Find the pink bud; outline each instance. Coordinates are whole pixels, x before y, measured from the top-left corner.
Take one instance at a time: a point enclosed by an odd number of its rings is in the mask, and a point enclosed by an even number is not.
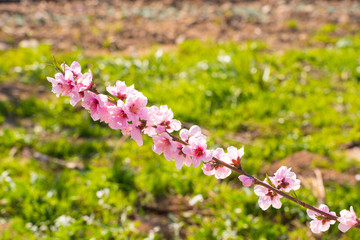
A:
[[[254,179],[245,175],[240,175],[238,178],[242,183],[245,187],[249,187],[253,185],[254,183],[253,179],[254,181]]]

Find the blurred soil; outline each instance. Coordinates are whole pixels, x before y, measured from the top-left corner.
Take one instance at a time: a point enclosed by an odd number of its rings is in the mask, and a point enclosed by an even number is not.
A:
[[[352,185],[356,183],[355,172],[357,172],[350,169],[346,172],[341,173],[331,169],[325,167],[321,169],[321,166],[326,166],[331,165],[332,161],[326,157],[313,153],[303,150],[304,151],[297,152],[291,155],[280,161],[274,162],[264,173],[271,175],[276,172],[276,170],[283,166],[291,167],[294,172],[304,179],[309,178],[316,178],[316,171],[319,171],[324,181],[330,181],[335,182],[341,185],[344,184],[350,184]]]
[[[259,40],[264,41],[275,50],[307,46],[318,45],[323,43],[311,41],[313,37],[321,28],[335,36],[343,36],[356,33],[360,27],[360,3],[355,1],[281,1],[276,0],[242,1],[191,0],[179,1],[174,0],[152,1],[140,1],[91,0],[87,1],[20,1],[16,3],[0,3],[0,49],[5,49],[16,46],[34,46],[42,42],[51,44],[55,50],[72,50],[75,46],[95,54],[101,52],[117,51],[126,52],[131,54],[141,52],[154,45],[160,45],[165,48],[178,44],[187,39],[196,39],[221,41],[232,40],[236,42],[247,40]]]
[[[27,99],[31,97],[36,97],[34,96],[40,97],[44,99],[49,98],[49,94],[45,86],[35,87],[31,85],[26,84],[19,82],[12,83],[8,83],[4,82],[6,83],[0,83],[0,101],[6,101],[8,100],[14,102],[21,100]]]
[[[181,217],[185,222],[186,218],[182,215],[186,214],[190,215],[198,213],[196,207],[189,205],[189,197],[175,196],[170,196],[157,199],[153,204],[142,206],[146,213],[145,219],[135,215],[135,219],[138,219],[141,223],[137,230],[143,232],[158,231],[162,233],[166,239],[173,239],[173,235],[177,235],[183,239],[187,236],[183,229],[181,232],[181,226],[177,227],[176,222],[173,222],[174,219],[171,219],[171,216]]]

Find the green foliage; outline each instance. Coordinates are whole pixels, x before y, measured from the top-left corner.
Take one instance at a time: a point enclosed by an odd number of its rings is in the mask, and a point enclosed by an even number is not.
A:
[[[205,200],[196,204],[196,210],[188,212],[163,214],[169,223],[180,224],[188,239],[308,239],[306,212],[298,206],[284,200],[282,209],[263,212],[256,204],[257,198],[250,189],[242,188],[235,175],[223,181],[203,175],[201,169],[187,168],[177,170],[173,162],[169,162],[151,151],[152,141],[144,138],[144,146],[140,148],[133,142],[101,123],[94,122],[84,110],[72,107],[66,97],[57,98],[50,93],[50,86],[45,76],[53,76],[55,71],[51,65],[53,58],[48,45],[34,49],[14,49],[0,53],[0,84],[13,84],[14,88],[31,85],[35,94],[21,93],[19,98],[1,98],[0,103],[0,225],[0,239],[141,239],[149,235],[149,231],[142,231],[140,226],[150,221],[146,217],[152,214],[146,207],[164,198],[190,199],[200,194]],[[83,52],[64,53],[56,56],[58,63],[79,61],[84,69],[91,68],[97,86],[104,92],[106,85],[113,84],[118,79],[134,85],[148,97],[150,104],[167,104],[174,112],[175,117],[183,122],[200,125],[209,131],[210,147],[245,146],[244,169],[263,178],[260,173],[264,166],[298,151],[305,150],[329,157],[333,162],[314,161],[311,167],[322,167],[339,171],[358,170],[360,166],[346,157],[341,150],[342,145],[360,139],[360,102],[357,97],[360,90],[360,37],[349,37],[340,40],[331,39],[332,47],[314,49],[285,51],[281,54],[269,52],[263,44],[251,42],[243,44],[228,43],[214,44],[209,42],[187,41],[171,52],[164,53],[160,51],[140,58],[112,56],[87,57]],[[337,212],[352,205],[359,210],[357,185],[338,186],[334,183],[326,182],[329,207]],[[34,159],[34,155],[25,154],[27,149],[72,163],[83,162],[86,168],[80,170],[72,170],[53,164],[44,164]],[[303,188],[295,194],[301,199],[314,205],[317,201],[309,188]],[[335,226],[322,236],[326,239],[338,239],[341,235]],[[351,229],[346,235],[351,239],[359,238],[359,232]],[[328,26],[320,32],[327,37],[336,29]],[[154,230],[154,239],[164,239],[164,235]]]
[[[295,31],[299,29],[299,28],[297,20],[293,19],[289,20],[286,22],[286,24],[291,30]]]

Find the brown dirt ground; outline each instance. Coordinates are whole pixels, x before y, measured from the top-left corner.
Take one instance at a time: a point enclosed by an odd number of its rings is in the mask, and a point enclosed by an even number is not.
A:
[[[360,4],[356,1],[329,1],[279,0],[227,1],[191,0],[179,1],[174,0],[152,1],[140,1],[90,0],[86,1],[22,1],[18,3],[0,3],[0,50],[15,46],[32,46],[42,42],[50,44],[57,50],[70,50],[77,46],[94,54],[101,52],[118,51],[130,53],[141,52],[154,45],[159,45],[165,48],[174,46],[188,39],[194,39],[222,41],[231,40],[238,42],[249,40],[259,40],[264,41],[274,49],[282,49],[317,45],[322,43],[312,41],[314,34],[327,24],[333,24],[337,26],[336,30],[330,33],[334,36],[343,36],[356,33],[360,27]]]
[[[317,168],[314,166],[318,162],[320,166],[323,163],[331,163],[331,160],[324,156],[323,156],[303,150],[304,151],[297,152],[291,155],[280,161],[274,163],[269,166],[265,169],[264,173],[271,175],[276,172],[277,169],[283,166],[291,167],[294,172],[298,175],[303,178],[315,178],[315,169],[318,169],[321,173],[322,177],[324,181],[331,181],[335,182],[339,184],[356,184],[355,174],[350,171],[342,173],[334,170]]]
[[[35,87],[31,85],[26,84],[19,82],[11,82],[7,83],[1,83],[0,86],[0,101],[6,101],[8,100],[13,101],[17,101],[27,99],[31,97],[35,97],[36,96],[44,99],[49,98],[49,96],[48,89],[44,86],[37,86]]]
[[[141,207],[147,212],[146,216],[143,220],[138,216],[134,217],[139,220],[140,220],[141,224],[138,228],[139,231],[144,232],[149,232],[154,229],[158,227],[159,231],[163,234],[166,239],[173,239],[174,233],[175,235],[174,229],[171,224],[172,220],[169,217],[170,214],[178,217],[184,213],[193,213],[197,211],[197,208],[189,205],[189,197],[183,197],[178,195],[176,196],[170,196],[157,199],[153,204],[148,204]],[[185,238],[186,234],[183,229],[178,233],[181,237],[181,240]]]

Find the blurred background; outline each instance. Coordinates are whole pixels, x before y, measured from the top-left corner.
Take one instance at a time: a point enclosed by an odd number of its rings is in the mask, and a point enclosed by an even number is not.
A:
[[[55,98],[46,76],[54,76],[53,57],[59,62],[79,61],[84,71],[93,70],[95,83],[101,91],[117,80],[132,84],[148,98],[151,105],[168,105],[186,128],[196,124],[201,126],[208,138],[210,147],[245,146],[243,169],[261,178],[271,175],[282,165],[290,166],[302,181],[302,188],[296,192],[299,198],[313,206],[324,202],[335,212],[352,206],[360,216],[360,166],[360,34],[360,3],[356,1],[218,1],[214,0],[178,1],[0,1],[0,239],[333,239],[358,239],[360,234],[356,228],[342,234],[335,225],[326,233],[319,235],[311,233],[306,210],[284,199],[281,210],[270,209],[264,213],[259,207],[253,189],[242,187],[235,174],[221,181],[203,174],[200,168],[185,167],[177,171],[175,164],[152,152],[152,140],[147,138],[141,148],[128,138],[100,123],[92,121],[88,113],[79,106],[72,108],[67,97]]]

